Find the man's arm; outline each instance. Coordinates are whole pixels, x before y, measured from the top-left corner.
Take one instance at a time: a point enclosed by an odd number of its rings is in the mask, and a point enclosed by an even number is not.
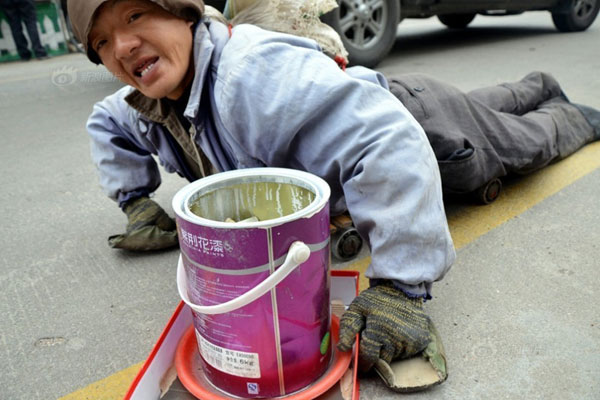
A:
[[[326,179],[332,189],[331,207],[334,213],[348,209],[358,230],[371,247],[372,262],[367,272],[369,278],[395,280],[408,295],[427,297],[432,282],[441,279],[454,260],[455,255],[445,216],[439,172],[434,154],[422,129],[401,103],[378,82],[381,78],[371,71],[362,68],[356,71],[363,78],[370,74],[373,80],[358,79],[340,70],[334,62],[313,49],[274,41],[265,33],[248,29],[248,34],[242,30],[234,31],[230,44],[239,39],[240,47],[225,48],[218,76],[223,78],[215,86],[220,113],[227,129],[224,135],[236,152],[255,158],[265,165],[306,170]],[[248,37],[236,39],[238,33]]]
[[[177,246],[178,242],[175,223],[159,205],[149,198],[150,193],[154,192],[161,182],[158,168],[150,150],[152,144],[142,136],[146,133],[141,128],[142,123],[136,118],[136,114],[127,104],[124,99],[131,89],[126,87],[96,104],[87,124],[88,131],[91,137],[92,157],[99,171],[101,185],[110,198],[119,202],[128,220],[126,231],[122,234],[110,236],[107,243],[112,247],[136,251],[157,250]]]
[[[91,139],[91,152],[93,161],[97,168],[101,185],[107,195],[121,206],[128,201],[137,197],[146,196],[155,191],[161,183],[160,174],[156,163],[153,158],[147,142],[142,136],[145,132],[140,129],[140,121],[136,119],[137,114],[131,109],[124,99],[131,89],[124,87],[112,95],[95,104],[87,123],[87,129]]]
[[[404,107],[382,84],[374,73],[369,80],[358,79],[340,70],[335,63],[314,49],[273,42],[267,41],[239,57],[249,46],[232,47],[232,55],[224,52],[222,60],[231,55],[231,61],[222,62],[219,70],[221,79],[215,89],[219,111],[227,128],[223,136],[242,160],[253,158],[264,165],[306,170],[324,178],[332,188],[331,208],[335,214],[347,207],[360,233],[370,244],[372,260],[366,275],[377,285],[361,292],[341,318],[339,349],[345,351],[352,347],[356,334],[360,333],[360,369],[368,369],[380,361],[390,363],[393,359],[410,357],[423,351],[432,340],[431,322],[423,310],[423,299],[429,296],[432,282],[441,279],[452,263],[455,256],[442,201],[441,182],[436,160],[422,129]],[[246,42],[256,39],[262,32],[249,32]],[[366,77],[369,70],[358,69]]]

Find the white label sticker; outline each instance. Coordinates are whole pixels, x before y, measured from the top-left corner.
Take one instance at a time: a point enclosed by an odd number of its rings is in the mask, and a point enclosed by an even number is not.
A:
[[[258,353],[251,353],[227,349],[216,345],[206,340],[196,330],[196,335],[199,346],[199,350],[202,356],[207,363],[218,370],[236,376],[250,378],[261,378],[260,372],[259,357]]]

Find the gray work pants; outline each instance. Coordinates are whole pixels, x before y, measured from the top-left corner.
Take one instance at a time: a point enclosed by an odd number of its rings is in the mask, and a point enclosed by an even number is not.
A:
[[[391,92],[403,103],[424,129],[436,155],[441,174],[444,191],[448,193],[465,193],[473,191],[495,178],[502,177],[508,174],[524,174],[534,171],[571,154],[594,139],[594,130],[577,107],[570,103],[553,77],[542,72],[533,72],[520,81],[472,91],[465,93],[449,85],[420,74],[411,74],[389,79]]]

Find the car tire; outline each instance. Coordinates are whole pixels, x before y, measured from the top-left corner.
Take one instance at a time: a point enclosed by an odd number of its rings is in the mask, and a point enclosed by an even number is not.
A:
[[[449,28],[454,29],[463,29],[467,27],[474,19],[476,15],[474,14],[446,14],[442,15],[437,16],[440,22],[445,25]]]
[[[552,16],[554,24],[559,31],[566,32],[584,31],[593,23],[598,14],[600,7],[600,0],[572,0],[568,6],[566,12],[564,10],[553,12]]]
[[[349,64],[354,65],[362,65],[368,67],[374,67],[388,54],[395,42],[397,29],[400,17],[400,0],[384,0],[380,2],[373,8],[370,1],[364,0],[338,0],[339,7],[321,17],[322,21],[328,24],[338,32],[349,55]]]

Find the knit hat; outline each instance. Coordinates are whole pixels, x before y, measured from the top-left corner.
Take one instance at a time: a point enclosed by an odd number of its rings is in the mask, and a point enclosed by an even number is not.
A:
[[[89,59],[99,65],[101,61],[98,55],[89,45],[88,36],[92,26],[93,19],[98,8],[108,0],[68,0],[67,4],[68,8],[68,14],[74,34],[83,46]],[[196,22],[201,18],[204,12],[204,2],[201,0],[147,0],[158,5],[175,16]]]

